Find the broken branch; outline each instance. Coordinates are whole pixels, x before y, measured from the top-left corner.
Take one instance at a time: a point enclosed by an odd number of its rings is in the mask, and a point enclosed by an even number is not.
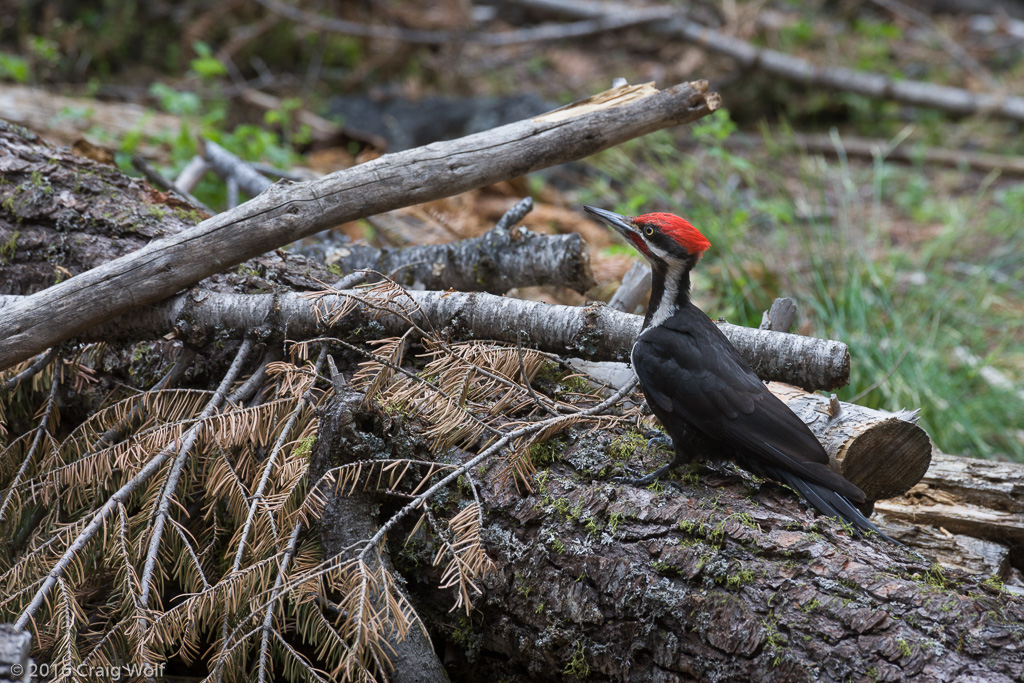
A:
[[[587,247],[578,233],[559,235],[541,235],[522,228],[510,231],[496,228],[481,236],[452,243],[394,249],[352,245],[339,246],[326,257],[326,264],[338,266],[342,271],[371,270],[391,275],[399,283],[419,289],[438,290],[452,288],[461,291],[484,291],[494,293],[504,293],[515,287],[553,285],[568,287],[582,294],[595,285],[590,269]]]

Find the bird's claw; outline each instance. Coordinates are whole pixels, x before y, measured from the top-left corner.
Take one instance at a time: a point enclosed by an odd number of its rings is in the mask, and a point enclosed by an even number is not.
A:
[[[658,480],[671,469],[672,464],[668,464],[642,477],[637,478],[631,477],[615,477],[611,480],[618,483],[640,487],[646,487]]]
[[[671,438],[667,434],[653,429],[654,435],[649,437],[647,443],[647,449],[660,448],[671,450],[674,448],[674,443]]]

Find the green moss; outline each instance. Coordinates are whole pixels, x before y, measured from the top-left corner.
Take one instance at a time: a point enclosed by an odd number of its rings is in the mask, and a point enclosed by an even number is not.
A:
[[[9,263],[12,259],[17,247],[17,242],[20,235],[20,231],[14,231],[9,239],[2,245],[0,245],[0,264],[4,264]]]
[[[620,522],[622,518],[622,513],[617,511],[610,514],[609,518],[608,527],[611,534],[614,535],[616,532]]]
[[[162,207],[158,205],[151,204],[147,206],[147,212],[150,216],[155,218],[159,220],[163,220],[167,215],[167,211]]]
[[[530,457],[535,466],[542,467],[546,467],[555,462],[559,461],[564,454],[567,444],[563,441],[556,439],[552,439],[544,442],[535,442],[529,446],[529,451]]]
[[[293,456],[302,459],[307,459],[312,450],[313,447],[316,442],[316,438],[313,434],[305,438],[297,444],[293,451]]]
[[[747,569],[743,569],[738,572],[727,577],[725,583],[726,587],[730,589],[736,590],[742,587],[742,586],[751,584],[755,581],[755,576],[752,570]]]
[[[822,603],[816,598],[815,598],[799,608],[805,613],[809,613],[822,606]]]
[[[568,498],[560,497],[552,501],[553,508],[563,516],[567,517],[569,514],[570,507]]]
[[[514,582],[513,584],[516,592],[520,595],[526,598],[530,595],[531,588],[524,575],[521,571],[516,571],[514,574]]]
[[[171,210],[173,215],[184,222],[195,224],[202,222],[203,216],[200,211],[193,209],[186,209],[182,207],[177,207]]]
[[[1002,579],[996,575],[991,575],[982,582],[983,587],[998,594],[1002,594],[1004,586]]]
[[[932,566],[921,579],[924,583],[944,590],[948,590],[953,587],[954,581],[946,576],[942,567],[937,563]]]
[[[647,440],[638,432],[634,430],[630,430],[615,439],[609,444],[608,453],[615,461],[629,461],[634,458],[636,452],[646,446]]]

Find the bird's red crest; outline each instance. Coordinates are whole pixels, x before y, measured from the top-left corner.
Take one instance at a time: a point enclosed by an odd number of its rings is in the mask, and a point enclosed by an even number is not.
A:
[[[668,213],[650,213],[633,218],[634,224],[650,224],[658,227],[664,233],[668,235],[692,254],[700,254],[709,248],[711,244],[707,238],[685,219]]]

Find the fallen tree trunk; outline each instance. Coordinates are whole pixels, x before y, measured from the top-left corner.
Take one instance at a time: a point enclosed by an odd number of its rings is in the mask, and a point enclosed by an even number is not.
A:
[[[264,340],[304,339],[325,335],[343,335],[359,328],[368,339],[402,335],[410,328],[409,322],[402,316],[377,308],[385,303],[359,290],[322,295],[288,293],[272,294],[230,294],[196,290],[152,305],[83,332],[79,339],[121,341],[157,338],[172,333],[194,344],[202,344],[207,337],[229,332],[238,335],[260,327]],[[479,293],[447,292],[409,290],[388,307],[396,311],[401,304],[409,308],[406,314],[422,328],[444,329],[451,340],[486,339],[515,344],[525,340],[540,350],[592,360],[626,361],[644,318],[599,305],[582,307],[562,306]],[[719,323],[719,327],[762,378],[797,384],[809,389],[830,389],[849,382],[849,350],[842,342]],[[0,317],[23,303],[24,297],[0,297]],[[324,323],[333,313],[355,306],[334,323]]]
[[[536,478],[534,493],[523,493],[491,468],[481,493],[486,505],[484,543],[497,570],[483,579],[483,590],[471,618],[454,620],[449,613],[452,592],[436,590],[438,570],[423,566],[405,544],[409,528],[393,534],[392,550],[419,612],[451,655],[447,664],[450,675],[460,679],[549,681],[570,679],[652,681],[677,680],[951,680],[962,676],[1009,683],[1020,672],[1024,600],[993,591],[979,580],[942,570],[884,541],[837,536],[835,523],[806,511],[788,489],[768,482],[753,490],[743,477],[711,471],[653,490],[617,484],[593,475],[611,451],[612,434],[582,431],[565,436],[555,462]],[[369,447],[382,442],[383,422],[363,417],[354,433]],[[812,534],[800,528],[811,520]],[[408,448],[408,432],[399,436]]]
[[[919,483],[900,498],[878,503],[875,509],[887,517],[904,520],[917,525],[926,525],[944,529],[953,533],[996,542],[1010,547],[1020,567],[1024,556],[1024,465],[968,458],[934,453],[932,465]]]
[[[696,120],[721,106],[717,95],[707,93],[707,82],[694,82],[659,91],[649,86],[624,86],[536,118],[465,137],[393,154],[309,182],[291,184],[279,183],[237,208],[206,220],[194,228],[149,244],[138,251],[60,283],[0,312],[0,370],[118,315],[169,296],[184,287],[262,253],[333,226],[373,214],[458,193],[560,163],[578,159],[655,130]]]

